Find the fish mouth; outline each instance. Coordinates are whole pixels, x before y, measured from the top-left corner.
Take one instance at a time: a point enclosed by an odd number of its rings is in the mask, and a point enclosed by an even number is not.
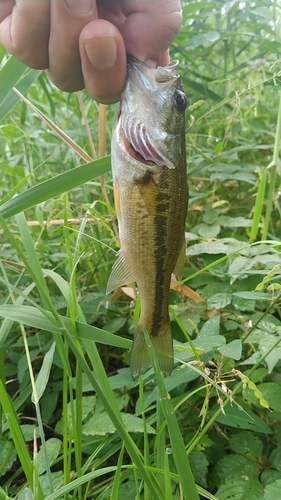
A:
[[[125,146],[129,155],[136,160],[146,165],[153,166],[163,166],[167,164],[167,159],[163,158],[153,145],[146,127],[144,124],[134,118],[130,118],[126,113],[121,112],[119,117],[125,138]]]

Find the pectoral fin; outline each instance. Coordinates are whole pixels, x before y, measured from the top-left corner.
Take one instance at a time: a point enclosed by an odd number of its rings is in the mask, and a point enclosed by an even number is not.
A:
[[[107,294],[118,288],[122,286],[127,285],[135,281],[132,276],[129,270],[123,254],[121,249],[117,255],[119,256],[113,266],[112,271],[108,280],[106,292]]]
[[[185,240],[184,238],[179,254],[176,265],[174,271],[174,273],[178,281],[181,281],[183,274],[185,262],[186,255],[185,254]]]

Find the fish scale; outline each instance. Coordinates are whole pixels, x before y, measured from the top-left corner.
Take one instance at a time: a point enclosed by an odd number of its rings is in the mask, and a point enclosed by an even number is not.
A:
[[[185,150],[185,127],[184,112],[186,100],[181,81],[177,71],[177,61],[166,67],[153,69],[131,57],[128,63],[128,77],[126,86],[121,99],[121,111],[113,134],[112,145],[112,167],[114,183],[114,196],[119,229],[121,250],[115,263],[108,284],[107,292],[131,282],[136,282],[140,296],[141,310],[139,322],[136,328],[131,356],[131,372],[134,379],[145,372],[151,365],[145,342],[144,331],[148,331],[158,358],[160,368],[166,374],[172,373],[173,365],[173,348],[168,306],[171,274],[174,272],[180,280],[184,261],[184,241],[188,196]],[[149,160],[141,155],[147,151],[145,140],[149,146]],[[129,124],[138,122],[142,125],[128,130]],[[144,134],[140,139],[134,140],[133,133]],[[179,110],[176,99],[184,105]]]

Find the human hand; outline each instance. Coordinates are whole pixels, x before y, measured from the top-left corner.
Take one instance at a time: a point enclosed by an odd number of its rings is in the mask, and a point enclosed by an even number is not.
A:
[[[168,48],[174,39],[181,25],[181,7],[180,0],[15,0],[0,0],[0,41],[8,51],[28,66],[38,69],[47,69],[50,79],[61,89],[67,91],[77,91],[85,87],[90,96],[103,103],[116,102],[122,92],[126,78],[126,53],[130,53],[154,68],[157,64],[165,65],[169,62]]]

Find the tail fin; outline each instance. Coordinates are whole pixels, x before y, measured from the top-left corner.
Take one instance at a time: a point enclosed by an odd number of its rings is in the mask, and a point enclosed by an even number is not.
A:
[[[131,372],[133,379],[135,379],[141,374],[147,371],[151,367],[151,363],[147,349],[144,334],[144,324],[138,324],[135,333],[130,362]],[[161,371],[169,375],[172,371],[174,363],[173,352],[173,344],[170,324],[167,324],[166,328],[160,331],[157,336],[150,336],[154,348],[156,353]]]

